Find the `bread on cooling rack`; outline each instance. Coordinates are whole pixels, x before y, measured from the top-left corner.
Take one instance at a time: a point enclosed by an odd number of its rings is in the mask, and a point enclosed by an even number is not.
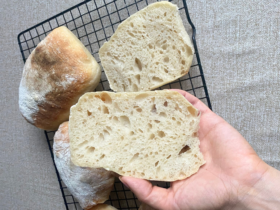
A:
[[[108,198],[114,184],[114,177],[113,173],[106,170],[102,168],[96,169],[87,168],[83,168],[76,166],[71,162],[70,155],[69,137],[68,130],[68,122],[64,122],[64,123],[60,125],[58,130],[55,134],[53,147],[55,164],[59,172],[61,178],[69,191],[76,199],[80,205],[84,209],[90,209],[94,206],[101,203],[105,202]],[[103,206],[99,206],[101,207],[95,209],[111,209],[109,208],[100,208]]]
[[[100,92],[88,93],[84,94],[79,100],[77,104],[71,107],[69,122],[69,127],[71,155],[71,159],[74,164],[83,167],[101,167],[115,172],[121,175],[134,177],[151,180],[170,181],[185,179],[198,171],[199,167],[205,163],[203,156],[199,148],[200,143],[197,134],[200,118],[198,114],[198,110],[189,103],[182,95],[174,91],[164,90],[162,91],[156,91],[125,93]]]
[[[93,207],[87,210],[117,210],[117,209],[110,205],[104,204],[100,204],[98,205]]]
[[[26,61],[19,89],[19,108],[24,118],[30,123],[40,128],[47,130],[56,130],[61,123],[69,119],[69,115],[70,107],[78,101],[78,98],[86,92],[94,90],[100,80],[101,71],[99,65],[89,52],[70,30],[63,26],[53,30],[44,40],[43,39],[32,52]]]
[[[154,89],[177,79],[188,73],[190,67],[192,62],[194,50],[191,42],[182,22],[177,6],[171,3],[163,1],[151,4],[133,15],[120,24],[112,37],[100,49],[99,54],[103,68],[110,84],[111,89],[118,92],[130,92],[145,91]]]

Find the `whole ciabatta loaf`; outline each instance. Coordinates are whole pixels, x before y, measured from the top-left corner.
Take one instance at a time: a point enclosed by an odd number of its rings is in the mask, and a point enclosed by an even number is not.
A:
[[[114,184],[114,177],[113,173],[102,168],[93,169],[91,168],[84,168],[76,166],[71,162],[70,155],[69,135],[68,130],[68,122],[64,122],[64,123],[60,125],[58,130],[55,134],[54,139],[54,143],[53,147],[55,164],[64,183],[67,187],[70,193],[76,198],[83,209],[93,210],[94,209],[106,209],[104,205],[99,206],[95,208],[91,208],[98,204],[105,202],[108,198]]]
[[[130,92],[145,91],[153,89],[175,80],[180,77],[188,73],[190,67],[192,62],[194,49],[182,22],[177,6],[171,3],[163,1],[157,3],[151,4],[133,15],[120,24],[112,37],[100,49],[99,54],[103,68],[109,81],[111,89],[118,92]]]
[[[43,39],[32,52],[26,61],[19,89],[19,108],[24,118],[30,123],[40,128],[47,130],[56,130],[60,124],[69,118],[70,107],[77,102],[80,96],[89,91],[93,91],[99,82],[101,73],[99,65],[89,52],[70,30],[63,26],[53,30],[44,40]]]
[[[75,165],[86,167],[101,167],[115,172],[121,175],[153,180],[172,181],[184,179],[197,172],[200,166],[205,163],[203,156],[199,149],[199,140],[197,136],[197,132],[199,127],[199,117],[197,109],[190,104],[179,92],[164,90],[166,91],[135,92],[133,93],[121,93],[103,92],[87,93],[80,98],[77,104],[71,107],[69,126],[71,155],[71,159]]]

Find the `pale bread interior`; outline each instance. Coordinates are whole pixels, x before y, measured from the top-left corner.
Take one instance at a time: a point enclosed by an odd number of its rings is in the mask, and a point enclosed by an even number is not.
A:
[[[188,73],[193,57],[193,46],[182,22],[177,6],[171,3],[163,1],[149,5],[131,16],[119,25],[116,31],[109,41],[105,43],[100,49],[99,54],[103,68],[109,81],[111,89],[117,92],[130,92],[145,91],[154,89],[177,79]]]
[[[172,181],[183,179],[198,171],[199,167],[205,163],[203,156],[199,149],[199,141],[197,134],[200,118],[198,114],[198,110],[194,107],[180,94],[174,91],[163,90],[165,91],[158,91],[127,93],[98,92],[92,93],[87,93],[81,97],[76,105],[72,106],[69,123],[70,127],[69,131],[70,135],[71,159],[75,165],[86,167],[101,167],[115,172],[121,175],[153,180]]]

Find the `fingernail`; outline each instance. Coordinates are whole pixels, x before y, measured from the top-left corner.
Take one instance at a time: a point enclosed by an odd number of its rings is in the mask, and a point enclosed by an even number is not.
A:
[[[119,177],[120,180],[123,184],[124,185],[129,189],[131,189],[129,187],[122,178],[124,177],[122,176]]]

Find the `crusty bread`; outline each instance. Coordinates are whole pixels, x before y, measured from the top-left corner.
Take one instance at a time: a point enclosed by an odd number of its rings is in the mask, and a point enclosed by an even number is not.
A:
[[[30,123],[40,128],[47,130],[56,130],[60,124],[69,118],[70,107],[78,101],[78,98],[86,92],[94,90],[100,80],[101,71],[99,65],[89,52],[70,30],[63,26],[53,30],[44,40],[43,39],[32,52],[28,58],[25,64],[19,90],[19,108],[24,118]]]
[[[184,27],[178,11],[177,6],[171,3],[163,1],[163,2],[154,3],[141,10],[130,17],[118,26],[118,28],[112,37],[100,49],[99,54],[103,68],[109,81],[111,89],[118,92],[130,92],[145,91],[154,89],[175,80],[180,77],[188,73],[193,57],[193,47],[189,37]]]
[[[191,105],[182,95],[174,91],[165,90],[163,91],[157,91],[126,93],[98,92],[92,93],[87,93],[80,98],[77,104],[71,107],[69,125],[69,129],[71,146],[71,159],[75,165],[86,167],[101,167],[115,172],[121,175],[153,180],[172,181],[184,179],[197,172],[200,166],[205,163],[203,156],[199,149],[199,141],[197,134],[200,117],[196,108]]]
[[[117,209],[110,205],[104,204],[100,204],[98,205],[93,207],[88,210],[117,210]]]
[[[95,169],[89,168],[83,168],[76,166],[71,162],[70,155],[68,127],[68,122],[64,122],[66,123],[61,124],[58,130],[55,134],[54,139],[54,143],[53,147],[55,164],[59,172],[60,176],[67,187],[70,193],[76,198],[83,209],[90,209],[97,204],[105,202],[108,198],[114,184],[114,177],[113,173],[106,170],[102,168]]]

